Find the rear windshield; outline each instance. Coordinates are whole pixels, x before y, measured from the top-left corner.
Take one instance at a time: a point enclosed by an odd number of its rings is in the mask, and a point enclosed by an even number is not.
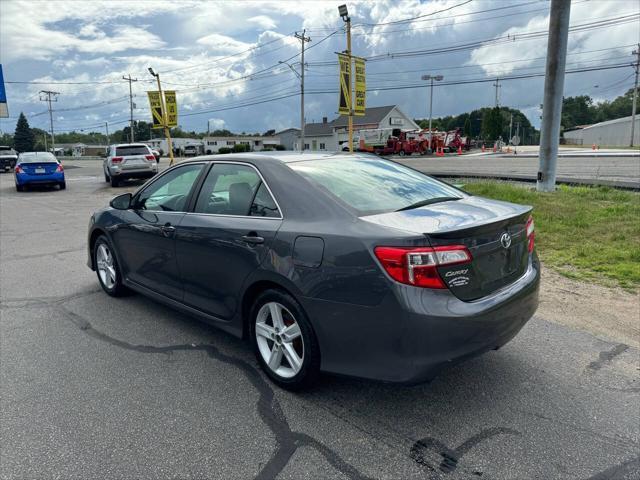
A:
[[[116,147],[116,155],[119,156],[142,155],[150,154],[148,147],[144,146],[123,146],[119,147]]]
[[[51,153],[47,152],[34,152],[30,153],[24,153],[19,155],[19,161],[22,163],[42,163],[57,162],[57,158]]]
[[[362,216],[398,210],[422,201],[442,197],[452,197],[461,198],[467,196],[462,191],[414,170],[384,159],[370,158],[361,158],[343,159],[323,159],[288,163],[289,167],[329,193]]]

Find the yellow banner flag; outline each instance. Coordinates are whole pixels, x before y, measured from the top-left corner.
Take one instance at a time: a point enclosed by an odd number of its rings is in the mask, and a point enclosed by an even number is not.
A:
[[[365,116],[366,98],[366,86],[365,63],[364,59],[360,58],[355,58],[355,99],[354,114],[357,116]]]
[[[174,127],[178,125],[177,119],[178,115],[176,92],[174,91],[165,91],[164,94],[165,100],[165,104],[167,120],[167,126]]]
[[[339,59],[340,71],[339,77],[340,79],[340,83],[339,106],[338,111],[340,114],[349,115],[351,107],[351,81],[350,76],[351,72],[349,56],[342,54],[338,54]]]
[[[163,128],[164,121],[163,120],[161,99],[160,95],[158,91],[147,91],[151,111],[152,115],[152,121],[153,125],[152,128],[156,129]]]

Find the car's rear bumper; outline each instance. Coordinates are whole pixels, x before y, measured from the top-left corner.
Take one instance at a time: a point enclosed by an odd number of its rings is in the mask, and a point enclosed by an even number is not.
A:
[[[126,170],[117,170],[110,169],[110,175],[122,179],[138,179],[151,178],[157,174],[157,169]]]
[[[302,303],[311,319],[320,343],[323,371],[392,382],[415,383],[431,380],[442,368],[502,346],[512,339],[537,310],[540,273],[539,262],[534,256],[524,277],[490,296],[471,302],[464,302],[458,299],[448,290],[430,290],[397,284],[393,288],[394,292],[387,295],[377,307],[368,307],[303,298]]]
[[[63,172],[57,172],[50,174],[43,174],[33,175],[25,173],[19,173],[15,175],[16,184],[21,186],[25,185],[46,184],[57,184],[61,183],[65,181],[65,177]]]
[[[17,158],[11,157],[0,157],[0,169],[4,169],[5,170],[12,167],[16,165],[17,161]]]

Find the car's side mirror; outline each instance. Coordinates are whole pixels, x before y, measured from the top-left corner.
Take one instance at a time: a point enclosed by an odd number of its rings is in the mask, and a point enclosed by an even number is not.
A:
[[[126,193],[117,196],[113,198],[110,202],[110,206],[115,209],[120,210],[126,210],[131,208],[132,198],[132,193]]]

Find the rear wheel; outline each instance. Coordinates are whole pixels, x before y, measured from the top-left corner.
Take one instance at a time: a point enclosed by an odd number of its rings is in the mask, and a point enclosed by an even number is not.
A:
[[[59,185],[60,190],[62,190],[66,189],[66,182],[64,181],[62,182],[60,182]]]
[[[405,156],[405,152],[404,150],[400,150],[399,153],[400,156]]]
[[[320,354],[319,347],[315,334],[307,317],[299,303],[289,294],[276,290],[266,290],[256,300],[250,312],[251,337],[257,359],[264,371],[277,385],[290,390],[299,390],[311,386],[318,377],[320,368]]]
[[[110,179],[111,187],[118,187],[120,183],[118,179],[114,177],[111,177]]]
[[[23,185],[17,185],[16,183],[16,190],[19,192],[23,192],[25,188]]]
[[[93,251],[94,261],[99,282],[104,291],[111,296],[118,297],[123,296],[129,293],[129,289],[123,285],[121,273],[116,260],[115,254],[108,239],[104,236],[100,236],[96,241]]]

